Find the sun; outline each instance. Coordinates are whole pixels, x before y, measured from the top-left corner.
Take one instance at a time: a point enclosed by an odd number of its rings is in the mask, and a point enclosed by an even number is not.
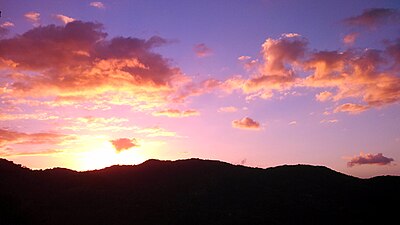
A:
[[[90,149],[89,151],[81,152],[78,157],[78,170],[82,171],[100,169],[114,165],[129,165],[138,164],[144,162],[145,158],[142,153],[141,149],[137,148],[137,147],[117,152],[109,140],[96,141],[96,140],[89,143],[86,149]]]

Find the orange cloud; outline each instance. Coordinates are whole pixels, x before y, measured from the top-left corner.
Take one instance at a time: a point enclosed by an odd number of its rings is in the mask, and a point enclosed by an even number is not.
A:
[[[10,97],[22,98],[29,97],[39,98],[44,97],[52,97],[56,100],[66,99],[70,102],[102,102],[115,103],[122,102],[134,105],[139,102],[144,104],[149,102],[149,106],[164,104],[175,95],[179,86],[188,80],[177,68],[169,65],[169,60],[156,53],[152,52],[153,48],[168,43],[165,39],[158,37],[153,37],[147,40],[129,37],[127,38],[121,37],[106,39],[107,35],[104,31],[101,24],[88,22],[74,21],[62,26],[49,25],[34,28],[21,35],[8,39],[0,39],[0,60],[11,63],[0,63],[0,68],[11,70],[12,74],[6,78],[8,85],[7,90]],[[114,100],[109,98],[119,98]]]
[[[346,112],[352,114],[357,114],[362,112],[368,109],[368,106],[356,104],[350,103],[347,103],[340,105],[334,109],[335,114],[336,113],[341,112]]]
[[[191,109],[182,111],[177,109],[165,109],[167,110],[164,110],[153,112],[153,114],[151,115],[158,116],[174,117],[176,118],[182,117],[197,116],[201,114],[198,111],[194,110]]]
[[[209,56],[212,54],[212,49],[211,49],[204,44],[205,43],[202,43],[194,45],[193,49],[196,55],[196,56],[200,57],[204,57]]]
[[[372,9],[367,9],[363,11],[360,15],[348,18],[344,20],[345,24],[352,26],[359,26],[364,27],[375,28],[379,25],[390,23],[396,23],[400,22],[400,12],[398,9],[382,8],[370,8]]]
[[[236,120],[232,121],[232,127],[241,129],[256,130],[260,130],[261,128],[260,124],[252,119],[248,117],[245,117],[239,120]]]
[[[348,167],[352,167],[358,165],[387,165],[391,163],[395,159],[386,157],[381,153],[375,154],[366,153],[368,154],[359,153],[361,154],[358,156],[354,156],[347,164]]]
[[[283,34],[280,38],[276,39],[269,38],[263,43],[261,52],[262,56],[262,61],[254,60],[251,63],[251,67],[257,67],[257,71],[248,79],[244,79],[240,76],[236,76],[228,79],[220,84],[219,88],[228,92],[232,92],[234,90],[240,90],[247,95],[247,101],[256,97],[267,99],[273,97],[274,92],[279,92],[293,88],[299,79],[296,75],[294,66],[300,64],[307,50],[307,40],[296,34]],[[239,58],[240,61],[244,61],[251,58],[244,56]]]
[[[121,151],[129,149],[134,147],[138,147],[139,146],[135,138],[130,139],[128,138],[118,138],[120,139],[110,140],[110,141],[116,150],[117,152],[121,152]]]
[[[353,33],[350,33],[344,36],[343,41],[343,43],[350,45],[354,44],[359,34],[360,33],[355,32],[351,32]]]

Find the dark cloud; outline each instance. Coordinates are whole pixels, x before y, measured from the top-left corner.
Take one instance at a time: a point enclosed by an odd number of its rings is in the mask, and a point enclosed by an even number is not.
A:
[[[400,12],[398,9],[382,8],[370,8],[372,9],[367,9],[363,11],[360,15],[348,18],[344,20],[345,24],[352,26],[372,27],[376,27],[379,25],[381,25],[389,23],[399,23],[400,21]]]
[[[358,165],[372,164],[377,165],[387,165],[391,163],[395,159],[386,157],[381,153],[375,154],[362,154],[362,153],[358,156],[356,156],[353,158],[347,163],[348,167],[352,167]]]

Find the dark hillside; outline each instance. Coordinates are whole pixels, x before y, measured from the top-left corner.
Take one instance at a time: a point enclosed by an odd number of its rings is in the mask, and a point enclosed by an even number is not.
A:
[[[169,161],[150,160],[136,166],[114,166],[100,170],[84,172],[77,172],[61,168],[39,171],[33,171],[14,164],[6,160],[0,160],[0,224],[76,225],[147,224],[303,224],[388,224],[396,218],[397,208],[390,205],[400,202],[400,177],[378,177],[370,179],[360,179],[339,173],[325,167],[301,165],[276,167],[265,169],[243,167],[217,161],[191,159],[187,160]]]

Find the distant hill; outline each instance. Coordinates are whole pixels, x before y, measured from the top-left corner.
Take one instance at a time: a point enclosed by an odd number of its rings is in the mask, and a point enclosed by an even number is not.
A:
[[[96,171],[80,172],[58,168],[46,170],[32,170],[22,167],[4,159],[0,159],[0,225],[108,225],[155,224],[159,225],[234,224],[254,225],[261,224],[305,224],[334,225],[353,224],[395,224],[399,221],[398,217],[400,197],[400,177],[387,176],[368,179],[360,179],[342,174],[325,167],[304,165],[282,166],[265,169],[253,168],[232,165],[224,162],[195,159],[172,161],[149,160],[137,166],[113,166]]]

